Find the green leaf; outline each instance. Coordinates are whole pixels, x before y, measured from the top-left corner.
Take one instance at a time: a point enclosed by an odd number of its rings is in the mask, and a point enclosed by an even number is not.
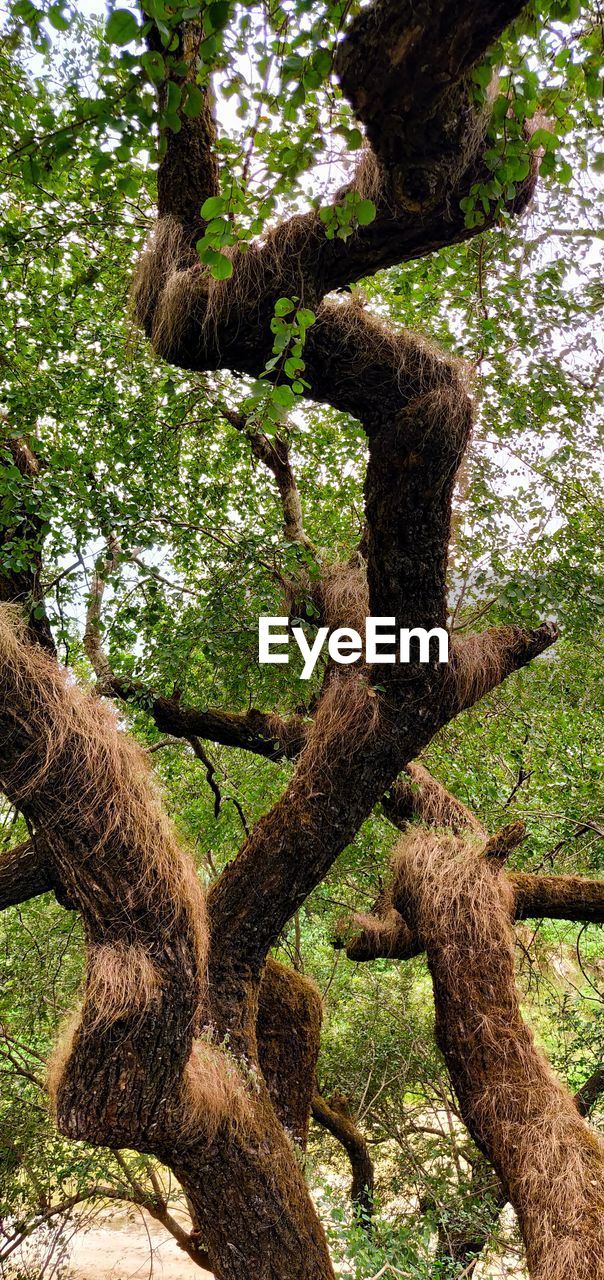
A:
[[[48,17],[49,21],[54,28],[59,31],[64,31],[68,29],[70,24],[69,19],[63,14],[63,4],[59,3],[55,3],[50,6],[48,13]]]
[[[166,77],[166,68],[164,59],[159,51],[149,51],[142,56],[141,62],[151,81],[156,84],[162,82]]]
[[[201,208],[201,215],[202,219],[209,221],[223,213],[227,208],[227,200],[221,196],[212,196],[205,200]]]
[[[314,55],[313,62],[322,79],[327,78],[331,71],[333,62],[333,55],[331,51],[325,48],[319,48]]]
[[[216,32],[223,29],[226,25],[229,19],[230,13],[230,5],[227,0],[215,0],[215,2],[210,4],[205,11],[205,18],[208,23],[208,30]]]
[[[185,98],[183,106],[184,113],[191,118],[197,118],[201,113],[203,106],[203,95],[201,89],[195,84],[190,83],[186,85]]]
[[[166,110],[166,116],[175,115],[181,103],[182,97],[182,88],[174,80],[170,80],[167,85]]]
[[[202,246],[199,251],[201,259],[209,268],[212,275],[215,279],[227,279],[231,277],[233,273],[233,265],[231,260],[219,250],[212,247],[203,245],[203,241],[198,243]]]
[[[299,78],[302,74],[304,65],[304,61],[299,54],[291,54],[285,58],[282,66],[283,78],[286,79]]]
[[[313,325],[316,320],[316,315],[312,310],[305,308],[301,308],[296,313],[296,321],[301,329],[305,329]]]
[[[529,143],[531,150],[535,150],[542,147],[546,150],[551,151],[555,150],[558,144],[558,140],[555,134],[546,128],[540,127],[532,134]]]
[[[361,132],[358,128],[353,128],[348,131],[346,135],[346,144],[348,150],[356,150],[361,148],[363,144],[363,136]]]
[[[482,88],[487,88],[491,82],[492,76],[492,67],[486,63],[473,69],[471,75],[473,81]]]
[[[287,315],[293,311],[295,304],[291,299],[284,297],[280,297],[275,304],[274,311],[276,316],[281,317]]]
[[[282,384],[275,387],[273,391],[273,400],[279,407],[287,409],[291,408],[295,401],[294,393],[291,387],[286,384]]]
[[[369,199],[364,199],[356,206],[355,213],[358,224],[362,226],[367,225],[374,221],[377,213],[376,207],[373,201]]]
[[[106,36],[108,41],[119,46],[124,46],[137,38],[139,31],[138,21],[130,11],[118,9],[111,14],[106,25]]]

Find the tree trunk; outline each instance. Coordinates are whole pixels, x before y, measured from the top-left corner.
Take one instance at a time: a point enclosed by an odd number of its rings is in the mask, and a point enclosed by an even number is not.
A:
[[[512,929],[513,894],[498,864],[480,857],[475,846],[453,837],[431,836],[424,832],[404,839],[397,859],[395,902],[425,944],[434,987],[438,1042],[445,1058],[464,1120],[477,1145],[492,1163],[517,1213],[526,1248],[529,1273],[536,1280],[601,1280],[604,1275],[604,1144],[580,1116],[575,1102],[554,1076],[522,1019],[515,985]]]

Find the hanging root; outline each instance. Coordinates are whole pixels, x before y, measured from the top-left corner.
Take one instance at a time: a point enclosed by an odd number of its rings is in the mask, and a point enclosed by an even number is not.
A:
[[[137,1015],[144,1015],[152,1004],[159,1004],[162,988],[162,975],[146,948],[139,944],[127,945],[117,943],[113,944],[92,945],[89,949],[87,978],[85,996],[85,1019],[88,1032],[100,1027],[106,1027],[122,1018],[135,1019]]]
[[[180,221],[176,217],[168,216],[159,219],[137,263],[131,287],[131,309],[134,317],[148,335],[157,353],[167,355],[179,342],[194,313],[198,308],[202,314],[207,302],[210,278],[202,268],[196,251],[191,245]]]
[[[354,629],[362,636],[364,636],[366,619],[370,611],[366,567],[360,555],[355,562],[333,564],[324,571],[319,589],[321,616],[322,623],[331,629],[346,627]]]
[[[352,667],[346,674],[334,676],[327,684],[319,702],[308,740],[299,758],[296,774],[297,779],[318,778],[322,790],[328,790],[330,785],[331,761],[335,754],[339,759],[345,744],[354,755],[365,745],[370,749],[369,744],[378,732],[381,720],[379,699],[369,684],[366,672]]]
[[[76,1051],[91,1035],[123,1022],[122,1039],[135,1035],[143,1017],[157,1015],[160,1023],[179,1018],[190,1038],[205,1000],[208,938],[204,895],[192,861],[164,812],[146,758],[136,744],[119,731],[114,714],[97,699],[83,693],[58,665],[30,642],[15,610],[2,607],[0,611],[0,774],[5,793],[43,836],[53,874],[84,918],[88,945],[88,970],[79,1025],[70,1027],[71,1045]],[[55,1095],[68,1058],[68,1040],[64,1039],[51,1071]]]
[[[254,1088],[252,1070],[248,1068],[249,1079],[246,1081],[241,1065],[224,1049],[203,1038],[194,1040],[189,1059],[184,1070],[182,1086],[182,1116],[181,1133],[184,1139],[194,1141],[198,1139],[213,1140],[220,1129],[225,1128],[230,1132],[252,1132],[254,1121],[252,1093]]]
[[[570,1095],[557,1080],[522,1019],[515,984],[512,928],[513,888],[495,861],[485,860],[479,842],[414,830],[400,842],[395,860],[394,901],[426,948],[433,980],[437,1018],[437,1035],[458,1097],[463,1118],[479,1147],[492,1161],[517,1212],[526,1247],[529,1272],[534,1280],[604,1280],[604,1145],[582,1120]]]

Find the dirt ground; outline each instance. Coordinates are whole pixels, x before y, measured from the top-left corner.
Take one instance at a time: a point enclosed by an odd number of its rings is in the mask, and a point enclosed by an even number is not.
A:
[[[157,1224],[147,1218],[143,1221],[140,1214],[112,1214],[85,1234],[79,1234],[71,1245],[67,1275],[74,1280],[161,1280],[187,1280],[194,1277],[198,1280],[213,1280],[210,1274],[196,1266],[176,1244],[171,1236]]]
[[[77,1217],[72,1220],[71,1229],[58,1241],[52,1232],[38,1232],[19,1253],[13,1255],[8,1269],[0,1271],[1,1280],[27,1274],[43,1274],[55,1280],[194,1280],[213,1280],[211,1274],[195,1265],[161,1226],[135,1209],[116,1210],[111,1206],[97,1212],[90,1226]]]

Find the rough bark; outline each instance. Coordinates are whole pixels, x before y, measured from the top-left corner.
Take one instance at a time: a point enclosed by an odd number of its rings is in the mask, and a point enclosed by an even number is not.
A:
[[[291,969],[279,964],[269,957],[264,972],[260,988],[256,1029],[259,1063],[278,1117],[285,1129],[302,1147],[306,1146],[315,1084],[323,1009],[321,996],[313,982]]]
[[[0,910],[24,902],[32,898],[50,891],[54,888],[49,868],[32,840],[28,840],[0,854]]]
[[[33,638],[43,647],[54,653],[55,648],[50,626],[43,602],[41,584],[43,532],[43,521],[33,503],[21,503],[17,511],[11,511],[9,525],[0,524],[0,602],[19,604],[27,613],[29,630]],[[0,418],[0,467],[11,466],[16,468],[23,480],[33,484],[40,473],[40,463],[26,440],[11,434],[3,434],[6,425]],[[28,551],[27,562],[24,566],[22,555],[15,564],[14,551],[22,542],[26,545]]]
[[[571,1097],[552,1074],[522,1019],[515,985],[512,925],[513,896],[498,865],[481,857],[461,838],[435,836],[403,840],[398,860],[397,903],[426,948],[434,988],[438,1042],[445,1058],[464,1121],[480,1150],[488,1157],[519,1217],[530,1275],[545,1280],[600,1280],[604,1273],[604,1144],[582,1119]]]
[[[477,1261],[487,1246],[507,1201],[507,1197],[497,1176],[489,1161],[482,1155],[473,1163],[469,1192],[473,1200],[469,1209],[471,1217],[477,1217],[474,1225],[470,1225],[464,1220],[461,1224],[447,1221],[439,1223],[439,1239],[438,1252],[440,1257],[456,1262],[462,1267],[466,1267],[473,1259]],[[580,1115],[586,1117],[604,1090],[604,1068],[598,1067],[574,1095],[574,1102]],[[467,1209],[462,1216],[467,1219]]]
[[[196,877],[158,805],[138,751],[124,740],[98,704],[67,684],[61,673],[2,618],[0,684],[0,774],[4,791],[42,835],[51,875],[62,883],[84,920],[87,942],[87,977],[81,1014],[62,1041],[51,1074],[57,1123],[64,1134],[96,1144],[132,1148],[157,1155],[173,1170],[193,1203],[212,1262],[224,1280],[241,1275],[242,1260],[262,1280],[281,1277],[283,1256],[292,1257],[291,1274],[302,1280],[333,1276],[326,1245],[295,1157],[252,1061],[242,1062],[200,1034],[211,1019],[205,984],[207,937],[203,896]]]
[[[502,863],[525,836],[523,823],[512,823],[489,839],[483,826],[473,813],[454,796],[420,764],[412,762],[383,798],[382,807],[392,823],[404,832],[417,822],[428,828],[443,828],[454,833],[469,833],[484,840],[484,856]],[[512,871],[507,874],[507,884],[512,896],[512,912],[514,921],[529,918],[554,918],[587,923],[604,922],[604,882],[581,876],[548,876]],[[396,908],[397,886],[395,880],[381,892],[369,913],[359,913],[341,927],[340,945],[345,945],[349,959],[359,962],[381,958],[408,959],[422,952],[421,940]]]

